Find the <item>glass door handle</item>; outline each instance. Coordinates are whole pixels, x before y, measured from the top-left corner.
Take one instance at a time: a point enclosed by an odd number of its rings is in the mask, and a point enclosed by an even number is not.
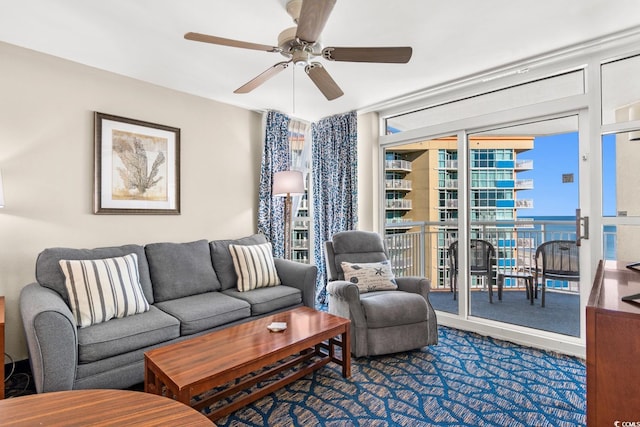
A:
[[[576,211],[576,245],[581,247],[581,239],[589,240],[589,216],[582,217],[580,207]],[[584,234],[581,233],[583,230]]]

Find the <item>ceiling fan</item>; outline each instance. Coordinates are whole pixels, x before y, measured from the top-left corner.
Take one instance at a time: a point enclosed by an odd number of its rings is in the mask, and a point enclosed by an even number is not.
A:
[[[321,63],[312,60],[320,56],[327,60],[334,61],[386,63],[406,63],[410,60],[412,53],[412,47],[322,47],[318,39],[337,0],[290,0],[286,5],[287,12],[291,15],[297,27],[288,28],[280,33],[277,46],[272,46],[230,39],[193,32],[189,32],[184,35],[184,39],[227,46],[262,51],[279,53],[289,59],[274,65],[234,91],[234,93],[248,93],[288,67],[292,63],[296,65],[304,66],[305,72],[328,100],[333,100],[343,95],[343,91],[329,74]]]

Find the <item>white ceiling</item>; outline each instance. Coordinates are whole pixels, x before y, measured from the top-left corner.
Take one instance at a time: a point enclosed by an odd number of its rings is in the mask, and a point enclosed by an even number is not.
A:
[[[640,0],[338,0],[322,34],[324,46],[413,46],[413,56],[409,64],[376,64],[321,61],[345,93],[341,98],[328,102],[301,70],[291,66],[249,94],[234,94],[232,91],[284,58],[279,54],[185,41],[183,34],[190,31],[274,46],[281,31],[294,25],[285,8],[285,0],[0,0],[0,40],[176,90],[255,110],[274,109],[308,120],[365,108],[387,100],[553,50],[640,25]]]

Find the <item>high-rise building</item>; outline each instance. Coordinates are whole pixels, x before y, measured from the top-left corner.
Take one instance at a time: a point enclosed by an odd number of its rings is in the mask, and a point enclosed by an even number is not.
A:
[[[424,262],[426,275],[431,278],[433,287],[442,287],[447,283],[446,252],[450,243],[457,238],[457,226],[450,223],[458,219],[458,161],[457,138],[450,137],[412,143],[387,149],[385,156],[385,204],[386,228],[388,247],[397,275],[413,271],[415,262]],[[471,224],[471,238],[479,237],[479,227],[474,227],[472,223],[487,222],[513,221],[519,218],[519,211],[533,207],[533,201],[518,196],[519,191],[533,188],[533,179],[519,179],[517,174],[534,169],[532,160],[518,161],[517,154],[533,148],[534,137],[497,137],[483,136],[469,138],[469,216]],[[518,261],[516,250],[516,235],[496,234],[491,239],[499,254],[500,267],[514,268]],[[410,252],[403,233],[422,232],[431,237],[425,241],[425,260],[416,259],[415,251]],[[418,228],[417,223],[429,223],[424,230]],[[486,226],[481,237],[488,238]]]

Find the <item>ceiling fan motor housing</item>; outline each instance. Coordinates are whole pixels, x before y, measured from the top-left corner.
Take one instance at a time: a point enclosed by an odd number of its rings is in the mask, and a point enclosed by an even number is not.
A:
[[[311,44],[309,44],[302,42],[296,37],[297,27],[291,27],[281,32],[278,37],[278,46],[282,55],[288,58],[290,58],[295,65],[306,65],[312,55],[317,55],[313,51],[320,46],[318,42]]]
[[[281,53],[286,56],[290,58],[290,52],[292,51],[293,47],[299,45],[299,43],[296,38],[297,27],[292,27],[284,30],[279,34],[278,39],[278,45],[281,49]]]
[[[302,0],[291,0],[287,2],[286,7],[287,13],[291,16],[293,20],[297,23],[299,18],[302,5]]]

